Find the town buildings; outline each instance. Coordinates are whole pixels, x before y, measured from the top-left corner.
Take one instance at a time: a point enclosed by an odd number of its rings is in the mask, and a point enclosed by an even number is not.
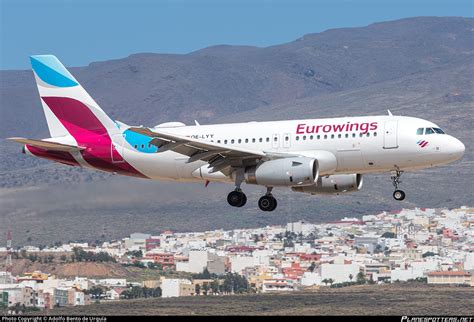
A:
[[[354,218],[346,218],[333,222],[316,224],[300,221],[281,226],[270,226],[258,228],[181,233],[165,232],[161,234],[135,233],[122,240],[92,246],[86,243],[72,243],[40,250],[30,246],[22,248],[28,253],[42,254],[69,253],[76,247],[95,254],[105,252],[123,265],[140,264],[145,268],[187,274],[188,278],[164,278],[143,281],[141,285],[150,288],[161,288],[163,297],[189,296],[196,295],[196,288],[209,290],[209,285],[216,281],[221,291],[225,274],[234,274],[245,277],[254,292],[291,292],[304,289],[355,283],[395,283],[413,280],[424,281],[430,284],[474,285],[474,208],[462,207],[458,209],[405,209]],[[18,303],[27,307],[42,307],[85,305],[91,302],[89,291],[94,287],[99,286],[107,290],[102,300],[118,300],[123,298],[123,292],[130,288],[130,282],[123,278],[93,279],[78,277],[67,279],[58,279],[51,275],[37,272],[15,276],[0,271],[0,305],[11,306]],[[230,289],[225,292],[232,294],[234,290]]]

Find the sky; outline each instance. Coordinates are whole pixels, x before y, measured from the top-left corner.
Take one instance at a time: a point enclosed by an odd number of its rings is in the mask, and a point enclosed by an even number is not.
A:
[[[474,0],[323,0],[319,1],[299,0],[167,0],[26,0],[0,0],[1,18],[0,23],[0,69],[29,69],[28,56],[34,54],[55,54],[68,66],[84,66],[92,62],[126,57],[134,53],[147,52],[184,54],[209,46],[222,44],[237,45],[249,45],[262,47],[289,42],[309,33],[315,33],[334,28],[363,26],[377,22],[417,16],[474,16]]]

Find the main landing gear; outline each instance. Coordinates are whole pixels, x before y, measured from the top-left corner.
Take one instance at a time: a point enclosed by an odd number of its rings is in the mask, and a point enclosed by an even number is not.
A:
[[[242,192],[240,188],[235,188],[237,189],[233,191],[228,194],[227,200],[230,205],[234,207],[241,207],[245,205],[247,201],[247,199],[246,195]]]
[[[276,209],[277,205],[277,201],[271,193],[272,187],[267,187],[267,193],[259,199],[258,204],[259,208],[263,211],[272,211]],[[247,198],[240,188],[236,187],[236,189],[228,194],[227,200],[229,204],[234,207],[242,207],[247,203]]]
[[[263,211],[272,211],[276,209],[277,205],[277,201],[273,196],[271,193],[272,189],[272,187],[267,187],[267,193],[259,199],[258,204],[259,208]]]
[[[397,169],[393,175],[391,177],[392,183],[394,186],[396,190],[394,191],[393,196],[395,200],[401,201],[405,199],[405,192],[401,190],[398,189],[398,185],[401,183],[400,179],[401,175],[403,172]]]

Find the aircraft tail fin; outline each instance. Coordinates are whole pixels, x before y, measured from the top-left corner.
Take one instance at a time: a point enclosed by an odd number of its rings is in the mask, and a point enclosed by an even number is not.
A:
[[[115,123],[99,106],[79,83],[56,57],[52,55],[35,55],[30,58],[47,123],[52,138],[71,135],[77,138],[78,135],[82,136],[99,135],[108,133],[109,135],[119,133],[118,129]]]

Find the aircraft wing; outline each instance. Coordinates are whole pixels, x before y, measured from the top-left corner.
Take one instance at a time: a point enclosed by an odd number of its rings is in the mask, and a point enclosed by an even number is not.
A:
[[[188,156],[187,164],[193,162],[200,160],[208,162],[211,169],[209,173],[220,171],[227,175],[225,169],[232,167],[238,167],[257,164],[260,159],[269,157],[268,154],[262,151],[225,145],[201,140],[175,134],[168,133],[163,131],[144,127],[130,127],[128,130],[153,138],[149,143],[158,147],[158,153],[170,150]]]
[[[59,143],[55,142],[40,140],[30,139],[18,137],[12,137],[7,139],[13,141],[20,143],[25,144],[39,148],[52,151],[61,151],[70,152],[83,150],[86,148],[81,147],[64,144]]]

